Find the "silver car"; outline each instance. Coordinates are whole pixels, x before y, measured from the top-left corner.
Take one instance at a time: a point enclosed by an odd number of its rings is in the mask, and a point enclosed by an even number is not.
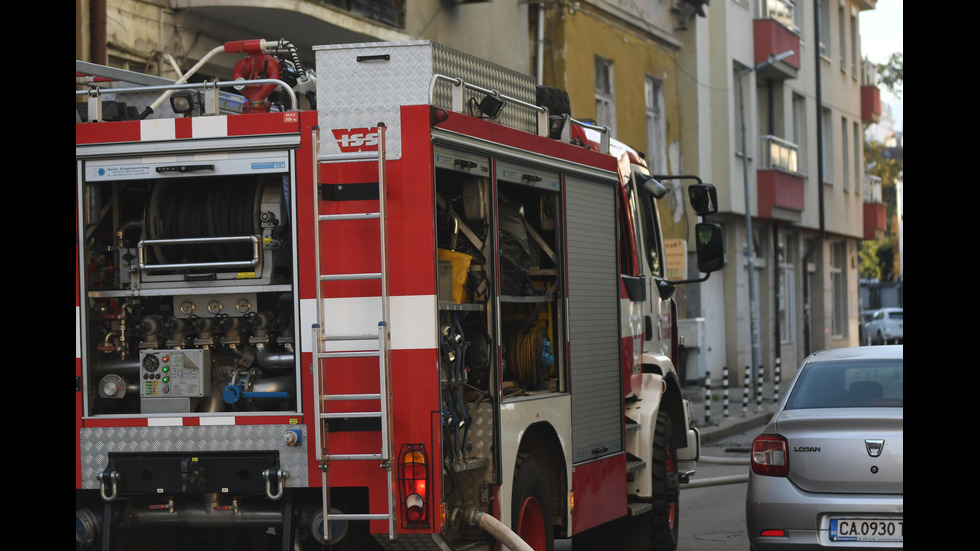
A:
[[[746,524],[753,551],[773,549],[903,548],[903,345],[887,346],[846,348],[818,352],[805,359],[776,414],[753,442],[746,505]]]

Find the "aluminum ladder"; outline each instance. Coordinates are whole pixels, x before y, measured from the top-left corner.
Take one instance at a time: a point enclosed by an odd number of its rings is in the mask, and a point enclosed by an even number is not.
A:
[[[317,398],[315,407],[316,423],[316,437],[321,474],[325,540],[331,540],[330,521],[387,520],[390,540],[395,538],[395,507],[390,426],[390,358],[389,290],[387,272],[385,123],[378,123],[378,152],[320,155],[318,130],[314,128],[314,199],[316,222],[315,240],[317,287],[317,323],[312,327],[316,367],[313,372]],[[352,161],[369,161],[376,159],[378,164],[378,181],[379,207],[377,212],[321,215],[318,173],[320,162],[329,163]],[[349,334],[327,334],[324,329],[323,283],[335,281],[370,280],[377,279],[381,284],[381,311],[377,333]],[[321,233],[324,227],[346,221],[378,219],[380,239],[379,245],[380,271],[371,273],[324,274],[321,269]],[[386,471],[387,487],[387,514],[362,514],[332,513],[329,501],[329,464],[336,461],[378,461],[380,468]],[[381,434],[381,449],[376,453],[348,454],[330,454],[328,450],[328,427],[330,420],[341,418],[379,419]],[[366,394],[329,394],[327,364],[338,359],[377,357],[380,383],[378,392]],[[326,411],[328,402],[366,401],[380,401],[380,411],[330,413]],[[324,351],[325,342],[377,340],[378,350]]]

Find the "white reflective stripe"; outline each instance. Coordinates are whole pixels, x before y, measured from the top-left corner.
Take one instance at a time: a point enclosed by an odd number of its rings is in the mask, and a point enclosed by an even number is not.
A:
[[[390,296],[391,349],[396,350],[438,348],[436,311],[437,295],[418,295],[414,296]],[[381,309],[380,297],[325,298],[323,307],[325,318],[323,328],[324,334],[377,334]],[[312,324],[316,322],[316,299],[303,299],[300,304],[301,326],[304,335],[301,352],[313,352],[312,333]],[[375,341],[324,342],[323,351],[344,350],[378,350]]]
[[[312,338],[312,325],[317,322],[316,298],[312,299],[300,299],[300,317],[298,329],[300,333],[300,349],[301,353],[312,353],[314,349]]]
[[[175,139],[175,119],[151,119],[149,120],[144,120],[140,122],[140,141],[163,140],[170,140]]]
[[[183,426],[183,419],[180,417],[151,417],[147,419],[148,426]]]
[[[437,295],[423,295],[421,296],[399,296],[390,298],[391,310],[391,334],[393,350],[408,349],[429,349],[438,347],[436,314],[437,308]]]
[[[192,134],[194,138],[203,138],[228,137],[227,120],[227,116],[214,116],[212,117],[196,117],[192,118]]]
[[[76,305],[76,359],[81,358],[81,337],[80,330],[81,332],[80,317],[80,307]]]
[[[228,137],[227,116],[214,116],[212,117],[196,117],[191,120],[192,138],[205,138]],[[175,119],[149,119],[140,122],[140,141],[176,140]]]
[[[199,419],[200,425],[235,425],[235,417],[231,416],[229,417],[221,416],[223,417],[200,417]]]

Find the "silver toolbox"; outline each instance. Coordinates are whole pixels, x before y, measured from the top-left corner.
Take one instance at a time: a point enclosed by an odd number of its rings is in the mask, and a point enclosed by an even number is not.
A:
[[[410,41],[316,46],[317,102],[321,140],[321,155],[326,156],[377,151],[375,128],[380,121],[387,126],[386,139],[387,159],[401,158],[401,135],[400,106],[430,104],[430,91],[434,74],[444,75],[531,104],[536,102],[536,86],[533,77],[492,63],[443,45],[428,41]],[[536,117],[534,111],[515,105],[506,105],[497,122],[532,133],[536,132]],[[451,105],[451,84],[439,79],[434,86],[432,104],[449,109]],[[473,90],[466,90],[464,98],[473,97],[478,104],[485,95]]]

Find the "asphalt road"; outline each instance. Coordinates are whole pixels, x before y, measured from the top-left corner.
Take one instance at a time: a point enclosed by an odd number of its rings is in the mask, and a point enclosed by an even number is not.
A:
[[[679,542],[678,549],[682,551],[746,551],[749,547],[745,524],[744,508],[749,468],[748,461],[752,438],[761,430],[761,426],[745,432],[734,434],[719,441],[703,445],[697,472],[687,487],[682,487]]]

